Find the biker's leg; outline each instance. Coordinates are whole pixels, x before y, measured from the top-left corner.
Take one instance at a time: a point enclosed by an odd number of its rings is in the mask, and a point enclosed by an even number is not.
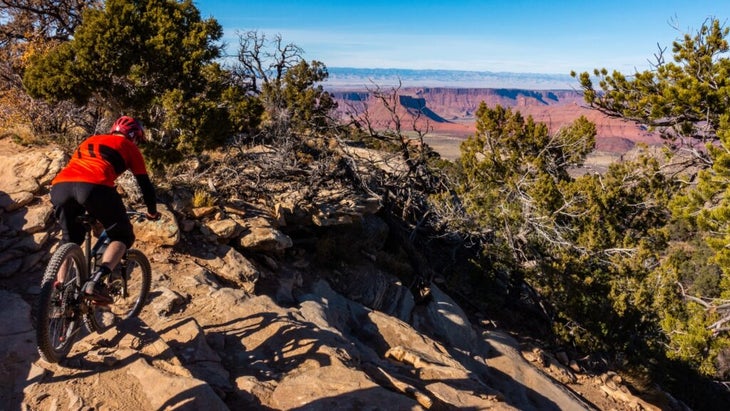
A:
[[[108,245],[102,256],[101,265],[107,267],[109,272],[113,271],[114,269],[121,260],[127,250],[127,246],[121,241],[115,240],[117,241],[111,241]]]
[[[89,194],[84,205],[96,218],[103,226],[110,241],[103,254],[99,269],[90,277],[92,281],[85,289],[85,293],[100,296],[104,294],[103,285],[105,278],[119,263],[128,249],[134,241],[133,227],[126,213],[126,208],[121,198],[114,188],[103,186],[95,186]]]
[[[52,186],[50,193],[51,201],[54,207],[54,214],[60,224],[62,231],[62,243],[73,242],[79,245],[83,243],[85,233],[82,225],[77,221],[77,217],[84,213],[84,208],[75,197],[74,183],[60,183]],[[66,281],[69,268],[67,261],[64,261],[59,269],[56,282],[62,284]]]

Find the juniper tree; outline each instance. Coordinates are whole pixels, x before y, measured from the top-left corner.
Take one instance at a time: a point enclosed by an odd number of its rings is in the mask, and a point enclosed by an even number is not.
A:
[[[91,7],[98,7],[102,3],[97,0],[61,0],[52,2],[41,0],[1,0],[0,5],[0,105],[4,108],[0,113],[0,128],[14,132],[27,128],[33,135],[33,139],[53,134],[67,134],[74,122],[84,117],[82,111],[70,104],[45,104],[29,97],[22,87],[22,74],[28,62],[29,56],[41,52],[69,39],[81,21],[83,11]]]
[[[35,54],[24,74],[24,85],[32,96],[54,102],[70,100],[81,106],[96,106],[113,117],[121,113],[138,116],[150,126],[161,130],[157,136],[171,153],[193,152],[219,144],[231,134],[232,126],[223,97],[233,95],[225,92],[230,83],[230,76],[218,67],[216,60],[221,54],[221,47],[217,42],[222,35],[222,28],[214,18],[203,19],[192,1],[152,0],[107,0],[102,8],[89,8],[83,13],[81,25],[77,26],[72,39],[61,43],[47,52]]]
[[[668,340],[666,352],[672,358],[685,361],[705,374],[714,375],[716,371],[715,359],[719,353],[730,348],[730,220],[730,108],[730,61],[727,37],[730,30],[715,18],[710,18],[693,34],[686,34],[672,44],[673,61],[665,61],[664,49],[660,49],[654,66],[649,70],[628,75],[615,71],[610,76],[607,69],[597,69],[592,73],[571,74],[579,78],[588,104],[604,113],[643,124],[664,138],[675,167],[662,172],[682,188],[675,189],[668,207],[673,213],[673,219],[666,229],[671,242],[662,261],[653,274],[656,287],[654,306]],[[592,84],[595,77],[599,78],[598,89]],[[686,267],[702,267],[689,273]],[[697,239],[706,243],[698,245]]]

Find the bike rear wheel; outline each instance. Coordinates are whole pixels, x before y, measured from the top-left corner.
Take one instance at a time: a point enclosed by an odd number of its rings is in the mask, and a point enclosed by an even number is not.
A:
[[[81,287],[87,278],[85,259],[84,255],[80,247],[72,242],[63,245],[54,253],[47,266],[41,283],[41,290],[38,301],[38,313],[36,323],[36,336],[38,352],[43,359],[49,362],[56,363],[65,358],[79,334],[81,327],[81,318],[85,303],[80,296]]]
[[[120,321],[137,316],[141,311],[147,301],[151,285],[151,266],[148,259],[141,251],[134,249],[129,249],[125,258],[120,265],[120,269],[116,270],[105,278],[107,288],[114,301],[107,306],[95,306],[85,317],[86,324],[95,331],[101,331]]]

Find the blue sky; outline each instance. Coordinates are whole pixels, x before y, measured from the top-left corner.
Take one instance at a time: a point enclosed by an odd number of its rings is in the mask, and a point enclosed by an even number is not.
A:
[[[730,0],[704,0],[684,1],[664,0],[606,1],[548,0],[420,1],[376,0],[363,1],[227,0],[193,0],[203,16],[217,19],[224,29],[224,41],[229,44],[229,51],[235,52],[238,43],[236,31],[256,30],[269,36],[280,34],[285,42],[295,44],[304,49],[306,60],[320,60],[330,67],[436,69],[529,73],[567,74],[572,70],[580,72],[602,67],[627,73],[647,69],[658,44],[666,47],[670,57],[672,42],[687,33],[693,33],[710,17],[719,18],[726,26],[730,26]]]

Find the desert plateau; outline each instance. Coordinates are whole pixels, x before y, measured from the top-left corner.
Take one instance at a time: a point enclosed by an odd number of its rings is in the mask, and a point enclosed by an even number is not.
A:
[[[490,107],[498,105],[510,108],[545,124],[554,131],[569,124],[579,117],[584,116],[596,124],[597,131],[595,152],[587,159],[587,166],[602,168],[631,150],[638,144],[659,145],[661,141],[658,135],[650,132],[643,126],[622,119],[612,118],[587,106],[579,90],[538,90],[494,88],[408,87],[403,88],[355,89],[342,89],[334,88],[330,91],[338,102],[338,112],[344,119],[351,113],[367,112],[374,125],[387,129],[391,115],[375,95],[379,93],[389,95],[397,94],[398,113],[404,120],[402,126],[404,133],[413,129],[414,112],[422,114],[416,127],[427,132],[424,140],[443,157],[452,160],[459,157],[459,144],[476,131],[475,113],[482,101]]]

